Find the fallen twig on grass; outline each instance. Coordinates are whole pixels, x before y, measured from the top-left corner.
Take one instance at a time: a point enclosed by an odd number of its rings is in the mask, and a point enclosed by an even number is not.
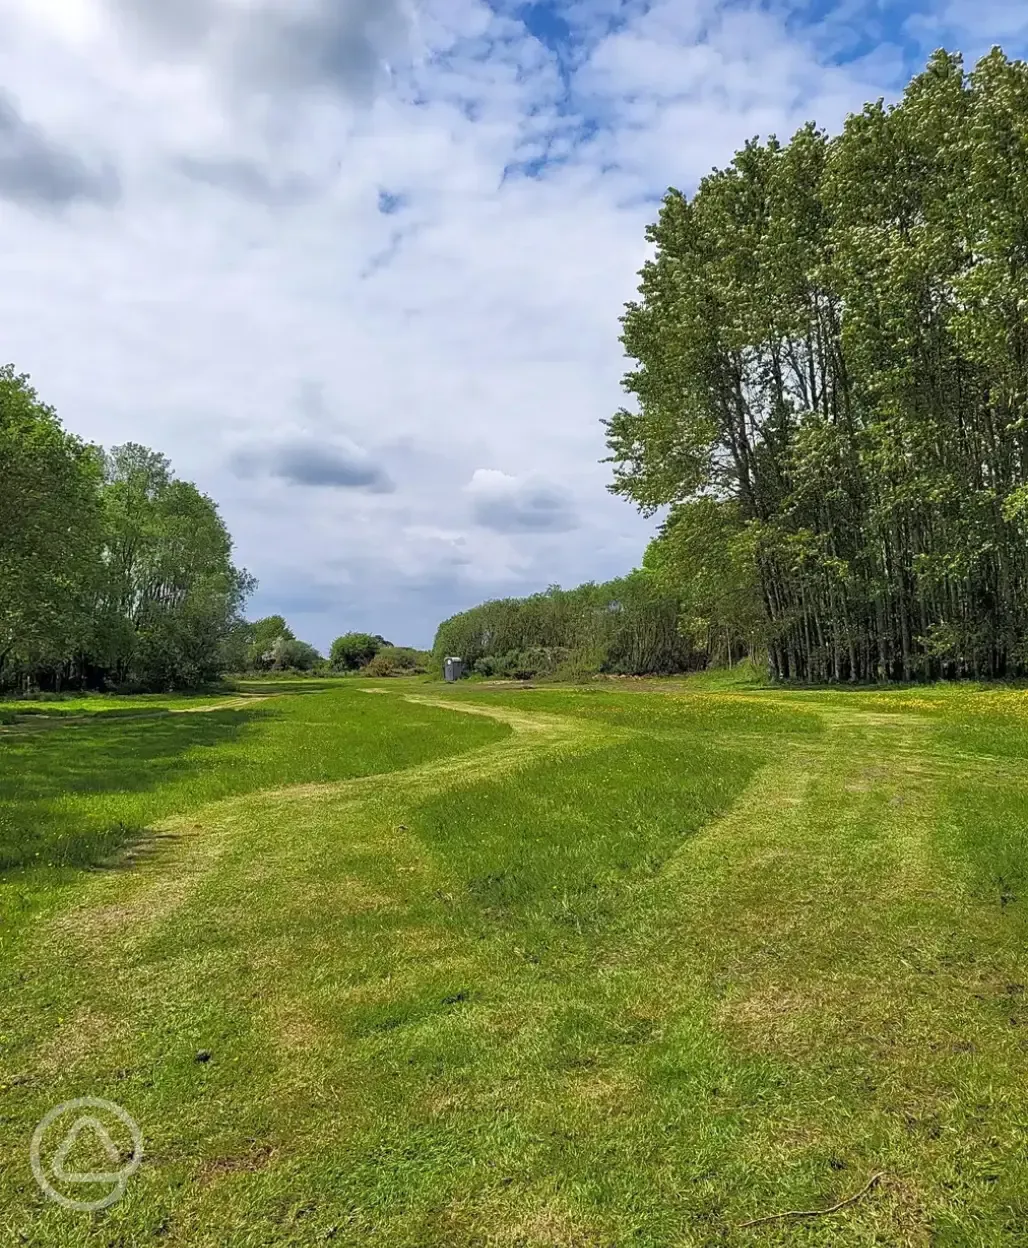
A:
[[[884,1172],[873,1175],[865,1186],[849,1197],[828,1208],[822,1209],[802,1211],[789,1211],[762,1216],[739,1224],[739,1229],[746,1228],[771,1221],[784,1219],[813,1217],[831,1214],[853,1203],[870,1191],[884,1176]]]

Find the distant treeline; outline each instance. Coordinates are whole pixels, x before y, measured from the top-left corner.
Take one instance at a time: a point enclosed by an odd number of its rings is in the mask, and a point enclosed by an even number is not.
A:
[[[213,501],[191,484],[177,479],[164,455],[132,443],[106,451],[69,434],[24,377],[9,366],[0,368],[0,692],[28,693],[79,690],[160,691],[201,687],[227,674],[304,673],[323,675],[352,672],[379,677],[424,673],[431,658],[427,653],[391,644],[379,635],[348,633],[335,639],[328,659],[294,634],[281,614],[247,622],[242,613],[256,580],[231,561],[232,541]]]
[[[0,369],[0,688],[172,688],[199,685],[220,675],[226,664],[226,646],[241,621],[242,606],[256,582],[231,562],[232,542],[214,503],[193,485],[175,478],[165,456],[131,443],[106,452],[65,432],[52,409],[42,404],[28,382],[9,366]]]
[[[408,647],[394,645],[378,634],[350,632],[337,637],[331,644],[329,656],[326,660],[312,645],[297,639],[282,615],[274,615],[252,622],[243,621],[234,628],[226,652],[226,667],[237,674],[293,672],[322,676],[354,674],[376,677],[416,675],[426,672],[430,661],[429,653]]]
[[[587,584],[569,591],[554,587],[531,597],[490,601],[446,620],[438,629],[433,648],[433,661],[438,668],[446,656],[460,656],[471,671],[487,677],[524,678],[547,676],[571,679],[602,672],[626,674],[670,674],[703,665],[704,659],[678,628],[680,605],[677,594],[663,589],[649,572],[640,571],[604,584]]]
[[[616,491],[650,514],[669,504],[670,514],[645,563],[658,582],[682,596],[684,628],[724,652],[741,645],[766,653],[775,676],[806,681],[1003,677],[1028,674],[1028,66],[995,50],[966,75],[958,57],[938,52],[895,107],[869,105],[833,139],[808,125],[789,144],[749,142],[728,168],[710,173],[691,198],[671,190],[648,237],[657,250],[641,273],[640,297],[623,316],[623,344],[639,366],[624,379],[638,410],[622,410],[607,424]]]

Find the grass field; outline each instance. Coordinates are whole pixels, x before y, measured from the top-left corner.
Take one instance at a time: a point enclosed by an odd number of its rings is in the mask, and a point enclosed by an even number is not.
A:
[[[1026,804],[1028,693],[965,687],[879,692],[791,692],[701,679],[563,689],[445,688],[408,682],[244,689],[221,698],[65,703],[0,707],[0,1000],[0,1239],[42,1246],[386,1245],[390,1248],[663,1248],[708,1245],[1014,1245],[1028,1243],[1028,1002]],[[30,1170],[29,1137],[50,1107],[86,1095],[123,1105],[144,1132],[144,1162],[119,1201],[99,1213],[72,1212],[44,1199]],[[843,1205],[832,1214],[747,1221]]]

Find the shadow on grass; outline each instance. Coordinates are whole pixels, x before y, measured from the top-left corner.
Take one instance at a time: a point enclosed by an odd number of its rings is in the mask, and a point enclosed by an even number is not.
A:
[[[206,753],[237,739],[254,719],[275,714],[265,703],[252,707],[190,714],[98,712],[83,720],[57,722],[51,730],[15,729],[0,736],[0,873],[30,866],[99,866],[125,846],[144,837],[147,822],[138,818],[139,803],[130,799],[173,780],[177,784],[210,771],[212,758]]]
[[[352,681],[340,678],[292,680],[286,679],[277,680],[273,679],[263,680],[258,679],[234,681],[229,686],[227,691],[236,696],[275,694],[291,695],[298,694],[319,693],[347,686]]]

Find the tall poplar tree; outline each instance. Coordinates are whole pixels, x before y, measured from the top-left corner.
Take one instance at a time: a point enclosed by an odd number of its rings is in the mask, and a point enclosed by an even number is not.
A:
[[[688,197],[672,189],[648,235],[656,251],[641,273],[640,297],[625,309],[622,342],[637,365],[624,381],[637,403],[606,422],[615,479],[611,488],[650,514],[667,505],[671,511],[651,559],[666,577],[680,574],[682,597],[707,604],[697,615],[764,648],[776,675],[806,681],[1001,676],[1028,672],[1028,88],[1028,66],[995,50],[966,75],[959,57],[939,51],[894,107],[870,104],[833,139],[809,124],[788,143],[753,141]]]

